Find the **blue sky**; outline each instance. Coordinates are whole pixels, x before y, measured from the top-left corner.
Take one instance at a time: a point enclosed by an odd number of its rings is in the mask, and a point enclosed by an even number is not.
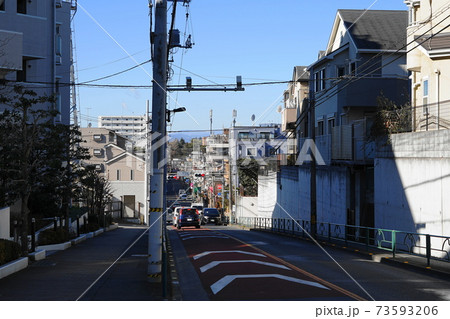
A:
[[[236,75],[241,75],[244,83],[291,80],[294,65],[309,65],[317,59],[318,51],[325,49],[337,9],[407,10],[403,0],[279,0],[192,0],[189,9],[189,19],[186,24],[186,8],[178,4],[175,28],[180,30],[183,38],[184,33],[192,34],[195,45],[189,50],[179,49],[173,56],[171,84],[184,84],[186,76],[191,76],[194,84],[234,84]],[[125,70],[150,59],[149,29],[150,25],[148,0],[119,1],[115,0],[78,0],[79,7],[74,20],[76,49],[75,53],[78,83],[82,83]],[[281,123],[281,117],[276,108],[282,104],[282,96],[287,84],[248,86],[244,92],[172,92],[168,98],[168,109],[184,106],[188,112],[175,114],[171,130],[209,130],[209,110],[213,109],[213,127],[219,129],[230,126],[232,119],[232,110],[237,109],[237,124],[250,125],[252,113],[256,118],[256,123]],[[100,115],[141,115],[145,113],[146,100],[151,100],[151,89],[95,87],[79,86],[78,104],[82,126],[86,126],[89,120],[96,127],[96,117]],[[104,85],[124,85],[139,86],[151,84],[152,64],[148,63],[123,74],[92,83]]]

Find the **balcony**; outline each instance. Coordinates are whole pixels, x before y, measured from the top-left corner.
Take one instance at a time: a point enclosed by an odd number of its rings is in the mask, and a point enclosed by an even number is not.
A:
[[[2,75],[12,71],[22,70],[23,38],[22,33],[6,31],[0,30],[0,45],[1,49],[0,56],[0,79]]]
[[[374,160],[375,150],[375,143],[367,141],[367,125],[366,120],[362,119],[354,122],[352,125],[345,125],[333,127],[331,134],[315,136],[315,140],[316,148],[326,165],[330,165],[334,161],[351,161],[357,163],[362,163]],[[300,151],[304,145],[307,138],[302,138],[299,142]]]
[[[297,118],[297,109],[295,108],[284,108],[282,111],[282,131],[285,132],[290,131],[295,129],[295,125]]]

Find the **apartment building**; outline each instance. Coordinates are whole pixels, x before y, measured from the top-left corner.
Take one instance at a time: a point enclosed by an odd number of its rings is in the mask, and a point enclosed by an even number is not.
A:
[[[76,11],[76,1],[58,0],[43,0],[39,1],[19,0],[0,0],[0,79],[6,80],[6,85],[11,86],[18,84],[34,90],[38,95],[55,95],[57,99],[54,105],[47,106],[58,110],[60,114],[55,118],[55,122],[66,124],[70,124],[70,86],[66,85],[70,80],[71,56],[71,28],[70,23],[72,14]]]
[[[140,140],[145,139],[146,134],[147,122],[147,117],[144,115],[140,116],[98,116],[98,127],[109,129],[114,131],[124,137],[136,143]]]

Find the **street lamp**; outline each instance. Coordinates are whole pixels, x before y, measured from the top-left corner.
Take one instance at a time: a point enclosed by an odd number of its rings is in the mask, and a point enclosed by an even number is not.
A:
[[[184,107],[180,107],[172,110],[166,110],[167,118],[166,117],[167,122],[170,122],[170,117],[171,113],[175,113],[182,112],[186,111],[186,108]]]

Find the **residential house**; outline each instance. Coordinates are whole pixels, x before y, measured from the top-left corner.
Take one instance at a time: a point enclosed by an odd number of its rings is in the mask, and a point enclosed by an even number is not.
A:
[[[66,124],[70,124],[70,86],[65,84],[70,83],[71,62],[71,28],[70,23],[72,15],[76,10],[76,1],[59,0],[43,0],[39,1],[17,0],[0,0],[0,79],[5,79],[8,86],[19,84],[34,90],[39,95],[55,95],[57,99],[51,107],[59,111],[59,115],[55,118],[55,122]]]
[[[413,131],[421,131],[445,129],[450,129],[450,91],[446,89],[450,82],[448,75],[450,71],[450,31],[446,19],[450,12],[450,5],[448,1],[444,0],[426,1],[411,0],[403,2],[409,7],[408,40],[407,69],[412,72],[410,77],[412,82],[411,95],[411,101],[413,112]]]
[[[374,179],[375,227],[395,229],[414,233],[450,236],[450,201],[448,196],[450,184],[450,91],[446,89],[450,84],[450,31],[447,20],[450,13],[450,3],[446,0],[423,1],[404,1],[409,10],[407,66],[411,74],[412,132],[391,135],[389,144],[378,148],[375,160],[375,174]],[[434,256],[447,258],[449,249],[444,239],[433,238],[432,242],[434,246],[431,253]],[[408,243],[417,252],[418,247],[426,245],[425,236],[414,235],[414,239],[397,236],[397,243]]]
[[[297,168],[281,167],[279,184],[280,188],[277,201],[293,218],[311,220],[311,206],[316,204],[318,222],[374,226],[373,173],[374,143],[369,143],[367,137],[370,130],[373,117],[377,111],[377,98],[383,95],[398,104],[405,104],[408,100],[408,73],[406,69],[406,43],[407,11],[351,10],[338,10],[335,18],[326,50],[319,52],[318,59],[307,68],[310,74],[309,89],[309,107],[304,107],[298,120],[297,133],[299,137]],[[311,137],[318,150],[315,169],[308,161],[303,161],[302,155],[311,147]],[[312,197],[310,190],[312,184],[316,186],[316,196]],[[274,215],[287,217],[283,210],[277,210]],[[313,184],[311,174],[315,176]]]
[[[284,106],[282,110],[282,131],[287,138],[288,147],[287,152],[288,155],[295,155],[297,152],[297,131],[300,137],[307,137],[307,121],[297,121],[302,113],[305,113],[309,102],[307,100],[309,92],[309,73],[306,66],[295,66],[293,70],[293,74],[291,82],[289,84],[287,89],[284,94]]]
[[[114,131],[103,128],[97,128],[90,127],[86,128],[81,128],[82,138],[85,142],[81,144],[88,149],[92,159],[84,161],[86,164],[95,165],[95,169],[104,177],[108,180],[112,188],[113,196],[113,202],[111,210],[116,211],[115,216],[123,218],[138,219],[143,223],[147,222],[146,206],[147,208],[146,171],[145,160],[126,149],[127,139],[121,136]]]

